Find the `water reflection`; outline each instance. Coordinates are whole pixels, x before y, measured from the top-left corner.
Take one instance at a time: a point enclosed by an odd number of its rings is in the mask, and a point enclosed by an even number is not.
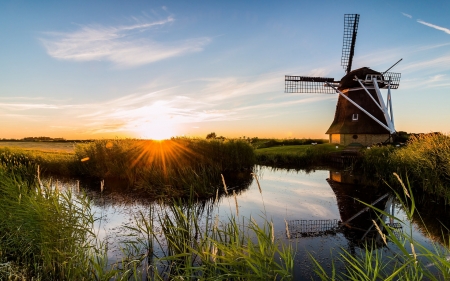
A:
[[[309,253],[313,254],[319,262],[329,269],[331,259],[340,253],[342,248],[352,252],[369,240],[379,240],[378,232],[373,227],[373,220],[377,221],[378,217],[371,209],[348,221],[366,207],[362,202],[373,202],[389,192],[389,187],[382,185],[373,185],[361,176],[338,170],[297,170],[277,169],[266,167],[256,167],[254,172],[258,175],[262,191],[261,194],[256,183],[249,172],[223,175],[229,191],[234,190],[237,195],[239,214],[247,219],[251,217],[260,223],[265,220],[272,221],[279,241],[293,244],[296,250],[295,271],[296,280],[311,280],[312,268]],[[102,218],[98,227],[100,236],[108,241],[111,250],[110,261],[115,262],[121,254],[117,246],[123,236],[127,234],[126,226],[133,225],[135,216],[140,213],[148,214],[151,208],[164,211],[166,205],[171,203],[150,195],[144,191],[131,189],[119,181],[105,181],[104,191],[100,193],[100,181],[81,181],[80,188],[86,191],[93,202],[95,212]],[[426,246],[433,247],[424,234],[422,230],[427,229],[433,240],[445,243],[439,223],[443,222],[446,226],[450,226],[450,218],[447,207],[436,207],[437,202],[432,202],[425,198],[418,200],[418,208],[425,223],[421,223],[419,218],[415,218],[415,225],[420,230],[413,229],[414,237]],[[230,216],[236,214],[235,202],[232,193],[225,194],[221,178],[219,178],[216,185],[210,187],[215,193],[218,189],[218,199],[214,196],[207,200],[197,200],[195,197],[197,217],[210,220],[216,216],[225,222]],[[293,228],[290,237],[286,231],[286,222],[303,221],[331,221],[324,228],[332,231],[318,231],[318,235],[295,235]],[[374,204],[378,208],[394,213],[397,217],[404,218],[403,211],[387,197]],[[344,227],[339,222],[348,222]],[[404,231],[410,231],[405,225]],[[72,182],[67,184],[76,185]]]

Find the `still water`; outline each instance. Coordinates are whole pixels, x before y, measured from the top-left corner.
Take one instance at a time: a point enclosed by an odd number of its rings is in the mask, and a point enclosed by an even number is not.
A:
[[[282,243],[291,243],[295,251],[295,280],[311,280],[313,267],[308,254],[312,254],[327,270],[331,269],[331,260],[336,258],[343,249],[352,253],[359,250],[364,242],[379,238],[373,228],[372,218],[376,220],[376,215],[368,210],[353,218],[357,214],[365,207],[360,201],[371,203],[382,197],[390,190],[385,186],[363,185],[361,177],[336,170],[298,170],[276,169],[268,167],[256,167],[255,172],[258,176],[261,192],[256,181],[249,174],[241,175],[230,180],[225,177],[229,193],[236,192],[240,216],[247,221],[250,217],[261,223],[265,220],[273,222],[276,239]],[[148,214],[150,206],[162,210],[164,207],[142,195],[132,196],[115,182],[105,181],[104,191],[100,193],[100,184],[93,188],[91,184],[80,184],[92,197],[94,204],[93,209],[98,219],[96,227],[99,237],[109,244],[109,261],[113,263],[121,259],[122,253],[119,249],[120,242],[124,240],[129,230],[126,226],[133,226],[135,215]],[[231,196],[220,196],[218,203],[206,202],[203,216],[211,218],[218,216],[222,222],[236,214],[235,197]],[[423,226],[413,223],[411,229],[408,222],[397,231],[412,232],[415,239],[431,249],[433,238],[427,238],[423,233]],[[389,212],[401,219],[405,218],[404,212],[394,203],[390,204],[389,197],[384,197],[376,206]],[[389,247],[382,247],[383,255],[391,255],[393,250]],[[338,229],[338,222],[350,221],[347,225]],[[386,219],[390,223],[399,223]],[[74,186],[74,182],[66,184]],[[219,184],[217,188],[224,188]]]

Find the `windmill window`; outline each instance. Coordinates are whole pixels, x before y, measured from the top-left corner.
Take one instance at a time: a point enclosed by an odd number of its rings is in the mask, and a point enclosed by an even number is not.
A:
[[[366,78],[365,82],[372,82],[372,79],[375,78],[378,80],[376,81],[383,81],[383,77],[380,75],[372,74],[368,74],[367,76],[366,74]]]
[[[353,114],[352,117],[352,121],[358,121],[358,114]]]

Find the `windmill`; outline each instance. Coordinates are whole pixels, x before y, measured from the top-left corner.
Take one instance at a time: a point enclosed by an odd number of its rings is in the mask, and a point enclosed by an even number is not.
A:
[[[330,143],[345,145],[352,143],[359,143],[363,145],[370,145],[374,143],[389,142],[395,133],[391,96],[391,89],[398,89],[401,73],[387,72],[402,60],[401,59],[384,72],[375,71],[367,67],[351,70],[352,65],[359,19],[359,14],[344,14],[344,32],[341,64],[347,74],[338,81],[333,78],[319,77],[295,76],[285,75],[285,93],[308,93],[339,94],[334,120],[327,131]],[[380,89],[387,89],[387,103],[384,102]]]

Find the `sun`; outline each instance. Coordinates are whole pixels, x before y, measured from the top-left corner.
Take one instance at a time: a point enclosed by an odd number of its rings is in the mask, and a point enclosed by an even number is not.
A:
[[[169,121],[158,120],[158,122],[145,123],[141,125],[136,128],[136,132],[140,138],[156,140],[161,140],[170,139],[171,137],[176,136],[176,132],[175,127],[173,123]]]

